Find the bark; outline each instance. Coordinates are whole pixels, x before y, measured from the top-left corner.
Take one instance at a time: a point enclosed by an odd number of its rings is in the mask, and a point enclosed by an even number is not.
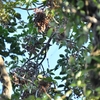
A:
[[[0,57],[0,81],[3,83],[2,96],[0,99],[1,100],[11,99],[12,87],[11,81],[8,73],[5,66],[4,67],[4,62],[1,56]]]

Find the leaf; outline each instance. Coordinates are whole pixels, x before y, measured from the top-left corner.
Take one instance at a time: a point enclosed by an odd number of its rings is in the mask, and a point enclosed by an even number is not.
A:
[[[1,52],[0,53],[0,54],[4,56],[5,57],[9,56],[9,52],[5,51]]]
[[[19,26],[16,28],[20,29],[23,29],[23,26]]]
[[[76,75],[75,77],[76,79],[80,77],[81,77],[82,73],[82,71],[79,71]]]
[[[39,43],[43,43],[45,40],[45,38],[40,38],[39,41]]]
[[[3,27],[1,25],[0,27],[0,33],[4,32],[3,31]]]
[[[17,19],[21,19],[21,14],[19,13],[15,13],[15,15],[14,15]]]
[[[62,71],[61,70],[60,75],[62,75],[66,74],[66,70]]]
[[[61,88],[59,87],[64,87],[64,84],[61,84],[57,87]]]
[[[6,40],[6,42],[10,43],[14,42],[14,38],[12,37],[7,37]]]
[[[86,93],[85,93],[87,97],[91,94],[92,91],[91,90],[87,90]]]
[[[92,58],[99,63],[100,63],[100,56],[93,56]]]
[[[16,30],[16,28],[12,26],[13,27],[9,27],[8,30],[10,33],[14,33]]]
[[[52,77],[46,77],[48,78],[44,78],[43,80],[49,82],[53,82],[53,81]]]
[[[20,94],[18,92],[14,92],[14,94],[12,94],[12,100],[19,100]]]
[[[64,55],[62,54],[58,55],[62,58],[64,58]]]
[[[12,22],[11,24],[12,26],[16,26],[18,24],[16,22]]]
[[[10,55],[11,59],[16,60],[19,58],[15,55]]]
[[[60,76],[56,76],[55,78],[54,76],[54,79],[58,79],[61,80],[61,77]]]
[[[54,69],[56,71],[59,67],[59,65],[56,65]]]
[[[51,75],[56,75],[52,72],[48,73]]]
[[[67,76],[63,76],[62,78],[62,82],[63,81],[67,79]]]
[[[77,86],[81,86],[82,85],[82,81],[80,80],[77,81]]]
[[[72,56],[71,55],[68,61],[70,65],[71,63],[71,65],[75,63],[75,58]]]
[[[67,91],[66,94],[67,96],[71,95],[72,91],[72,89],[71,89]]]
[[[87,64],[91,63],[91,59],[92,61],[91,56],[86,56],[85,59]]]
[[[96,91],[100,92],[100,87],[98,87],[97,89],[96,87]]]
[[[35,97],[32,95],[29,96],[29,97],[24,100],[35,100]]]
[[[77,43],[80,48],[84,43],[86,43],[88,40],[88,35],[86,34],[81,34],[81,35],[77,37]]]
[[[47,33],[47,36],[50,37],[53,31],[53,28],[50,28]]]
[[[59,31],[59,33],[63,33],[65,29],[64,28],[60,28]]]
[[[70,86],[73,87],[77,86],[77,84],[73,82],[73,84],[72,82]]]
[[[80,9],[84,7],[84,2],[82,0],[78,0],[77,5],[78,6],[77,9]]]

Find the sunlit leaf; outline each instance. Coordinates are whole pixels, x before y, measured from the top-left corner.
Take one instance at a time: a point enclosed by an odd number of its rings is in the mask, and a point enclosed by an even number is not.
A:
[[[69,96],[72,92],[72,90],[70,90],[66,92],[66,96]]]
[[[74,64],[75,62],[75,58],[72,56],[70,56],[69,61],[68,60],[69,64]]]
[[[77,86],[81,86],[82,82],[83,81],[79,80],[77,82]]]
[[[87,90],[86,92],[86,96],[89,96],[90,95],[92,91],[91,90]]]

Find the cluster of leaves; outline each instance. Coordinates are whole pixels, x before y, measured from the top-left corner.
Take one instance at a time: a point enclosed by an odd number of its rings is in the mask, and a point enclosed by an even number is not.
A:
[[[7,60],[7,65],[10,66],[10,71],[13,85],[13,89],[14,93],[11,100],[20,100],[18,99],[25,100],[44,100],[53,99],[57,100],[60,98],[61,100],[82,98],[92,100],[100,100],[100,73],[100,52],[99,48],[100,44],[100,24],[99,26],[100,13],[99,15],[100,9],[99,0],[58,0],[42,0],[41,2],[37,0],[24,0],[18,1],[20,0],[13,1],[1,0],[0,5],[1,10],[0,13],[0,54],[4,57],[11,57],[11,60],[8,62]],[[60,57],[57,62],[56,68],[51,68],[45,69],[45,66],[42,65],[46,57],[49,47],[53,45],[55,42],[59,47],[59,49],[65,47],[65,51],[59,55]],[[21,16],[21,13],[16,10],[17,9],[24,10],[28,13],[27,18],[28,22],[25,22]],[[59,76],[56,76],[55,71],[58,71],[60,68]],[[30,10],[34,11],[34,13],[30,15]],[[20,28],[20,33],[17,33]],[[62,82],[58,84],[58,81]]]

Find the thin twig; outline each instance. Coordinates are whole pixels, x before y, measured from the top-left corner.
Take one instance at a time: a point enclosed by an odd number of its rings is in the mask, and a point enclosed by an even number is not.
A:
[[[48,57],[47,60],[48,68],[50,68],[49,61]]]
[[[28,10],[27,11],[29,17],[30,15],[30,14]]]
[[[18,8],[24,10],[32,10],[36,9],[36,7],[34,8],[25,8],[19,7],[15,7],[13,8]],[[43,5],[42,5],[37,8],[39,8],[43,7]]]
[[[42,88],[49,99],[52,100],[51,96],[48,94],[44,86],[42,86]]]
[[[43,71],[44,76],[45,75],[45,71],[43,65],[41,64]]]
[[[59,22],[53,17],[54,22],[57,24],[59,24]]]
[[[41,65],[44,60],[46,57],[46,49],[44,55],[44,56],[40,63],[37,65]]]

